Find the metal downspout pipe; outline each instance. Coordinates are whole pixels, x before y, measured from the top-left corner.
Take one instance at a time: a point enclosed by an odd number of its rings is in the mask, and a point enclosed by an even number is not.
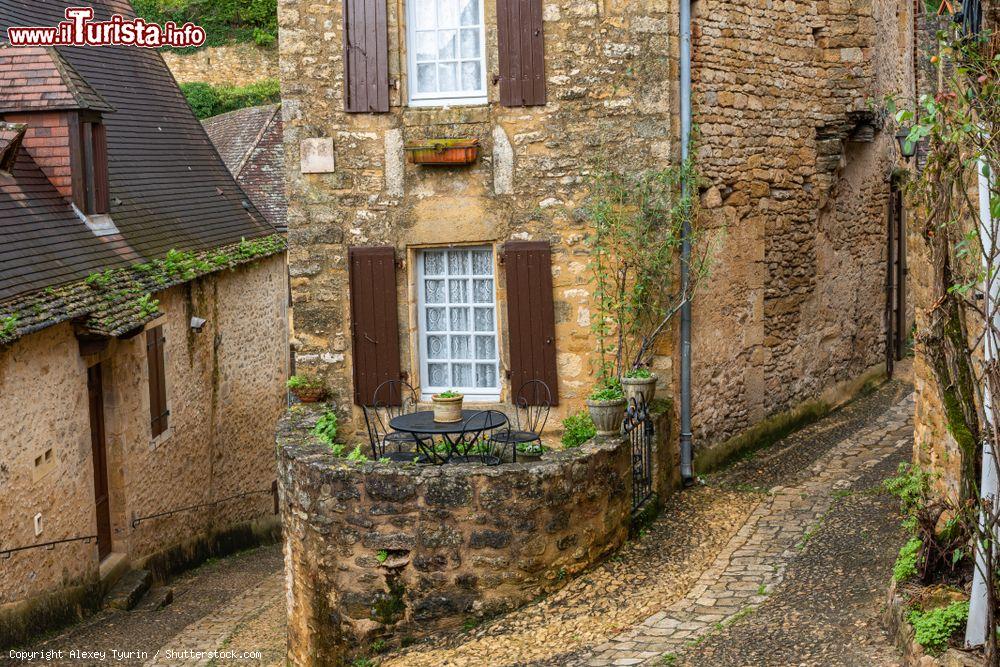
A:
[[[684,485],[689,486],[694,482],[691,422],[691,330],[692,310],[689,296],[691,247],[690,239],[691,227],[690,220],[685,219],[682,230],[681,269],[681,284],[684,301],[681,308],[681,321],[680,420],[681,477]],[[680,60],[681,162],[684,166],[689,159],[692,123],[691,88],[691,0],[679,0]],[[688,195],[691,185],[686,178],[682,183],[682,195]]]

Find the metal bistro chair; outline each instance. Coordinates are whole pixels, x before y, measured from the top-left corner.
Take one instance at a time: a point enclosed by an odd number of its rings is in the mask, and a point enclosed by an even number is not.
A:
[[[547,423],[551,407],[552,397],[551,391],[545,382],[538,380],[531,380],[522,385],[517,394],[514,405],[514,426],[505,434],[498,434],[498,436],[507,438],[506,442],[510,445],[515,463],[518,449],[535,442],[540,448],[542,440],[542,434]]]
[[[417,404],[416,392],[411,385],[403,381],[391,380],[383,383],[376,388],[370,405],[362,406],[374,460],[388,459],[397,462],[412,462],[420,456],[418,449],[426,443],[416,435],[394,431],[388,426],[391,420],[401,415],[415,412]]]
[[[479,463],[490,466],[499,465],[513,460],[509,436],[511,426],[510,421],[504,413],[496,410],[485,410],[472,415],[464,422],[462,436],[456,443],[457,454],[449,459],[448,463]]]

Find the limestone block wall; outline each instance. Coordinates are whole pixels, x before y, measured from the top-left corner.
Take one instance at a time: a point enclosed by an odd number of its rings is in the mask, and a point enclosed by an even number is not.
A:
[[[278,53],[276,48],[264,48],[248,43],[236,43],[217,47],[207,47],[188,53],[180,53],[170,50],[165,50],[161,52],[166,63],[179,83],[202,82],[218,85],[242,86],[265,79],[278,79]]]
[[[698,165],[707,181],[702,200],[706,224],[727,230],[717,263],[694,307],[694,422],[697,443],[704,447],[734,437],[756,423],[821,395],[824,389],[860,376],[884,358],[885,240],[889,174],[898,162],[892,127],[881,128],[885,115],[865,113],[887,93],[912,97],[911,3],[866,0],[766,3],[725,0],[696,2],[694,43],[695,121],[699,126]],[[866,138],[857,135],[858,124],[870,124],[877,130]]]
[[[397,273],[402,367],[415,382],[418,367],[414,351],[416,320],[412,303],[415,265],[411,252],[420,246],[474,243],[499,247],[510,239],[540,239],[552,242],[560,405],[553,415],[553,425],[566,413],[580,410],[593,382],[593,350],[586,227],[582,211],[589,176],[598,164],[633,169],[668,165],[672,142],[672,35],[675,29],[670,3],[564,0],[544,4],[544,27],[548,102],[544,107],[501,108],[498,87],[488,84],[489,104],[474,107],[414,108],[406,106],[405,31],[401,19],[402,3],[388,2],[390,114],[344,114],[342,4],[285,0],[279,3],[280,43],[286,162],[288,169],[290,262],[299,368],[317,370],[327,378],[341,416],[351,418],[352,388],[347,256],[349,246],[392,245],[405,265]],[[431,169],[404,163],[404,142],[437,137],[476,137],[483,144],[480,162],[462,169]],[[331,137],[335,145],[336,171],[328,174],[300,174],[300,146],[303,139]],[[497,71],[496,2],[485,1],[487,78]],[[501,374],[507,366],[505,267],[497,266]],[[670,355],[658,358],[662,391],[669,396],[673,372]],[[504,385],[501,399],[509,401],[511,387]]]
[[[293,411],[280,425],[278,437],[282,516],[284,530],[289,612],[289,662],[294,665],[345,664],[353,652],[380,638],[391,644],[405,636],[420,637],[438,630],[460,626],[466,619],[487,617],[520,606],[612,553],[627,537],[631,504],[631,450],[627,442],[616,439],[592,441],[577,449],[548,455],[540,462],[485,467],[478,465],[425,466],[369,463],[354,464],[335,458],[307,432],[319,412]]]
[[[211,275],[157,294],[164,316],[149,326],[162,324],[165,338],[165,363],[170,429],[155,441],[150,438],[149,393],[145,333],[127,340],[113,340],[101,354],[83,357],[70,324],[58,325],[28,336],[0,351],[0,548],[96,534],[96,519],[86,369],[99,361],[102,365],[114,552],[125,555],[135,566],[148,562],[164,567],[179,566],[213,535],[263,521],[274,523],[272,496],[263,494],[132,526],[133,519],[187,506],[222,499],[247,490],[268,489],[276,476],[272,433],[285,404],[284,382],[287,376],[286,279],[283,256],[275,256],[238,269]],[[72,542],[49,550],[31,550],[15,554],[0,565],[0,646],[12,637],[19,609],[30,617],[32,600],[96,580],[99,568],[95,543]],[[189,323],[193,315],[208,320],[201,334],[192,331]],[[43,534],[34,535],[33,518],[37,512],[43,515]],[[39,469],[34,462],[50,450],[53,462]],[[73,604],[62,603],[63,612],[74,614]]]

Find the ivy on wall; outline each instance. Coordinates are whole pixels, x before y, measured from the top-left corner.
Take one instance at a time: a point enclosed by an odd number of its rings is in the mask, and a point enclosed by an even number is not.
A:
[[[206,46],[217,46],[233,42],[253,42],[260,46],[272,46],[276,43],[278,34],[277,15],[277,0],[133,0],[132,4],[138,16],[152,22],[161,23],[173,21],[179,25],[190,21],[204,28],[207,33]]]

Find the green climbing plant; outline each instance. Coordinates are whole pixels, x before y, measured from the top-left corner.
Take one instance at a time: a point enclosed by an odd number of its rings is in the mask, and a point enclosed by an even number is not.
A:
[[[667,333],[672,318],[694,295],[700,282],[708,273],[710,254],[708,244],[703,244],[704,232],[698,222],[698,175],[691,160],[678,166],[632,173],[601,170],[593,179],[585,211],[591,227],[589,238],[592,303],[591,328],[597,341],[599,356],[598,381],[601,388],[608,388],[608,378],[618,379],[631,371],[648,366],[655,354],[658,341]],[[683,290],[677,276],[685,223],[690,225],[690,238],[694,251],[690,265],[691,282]]]

